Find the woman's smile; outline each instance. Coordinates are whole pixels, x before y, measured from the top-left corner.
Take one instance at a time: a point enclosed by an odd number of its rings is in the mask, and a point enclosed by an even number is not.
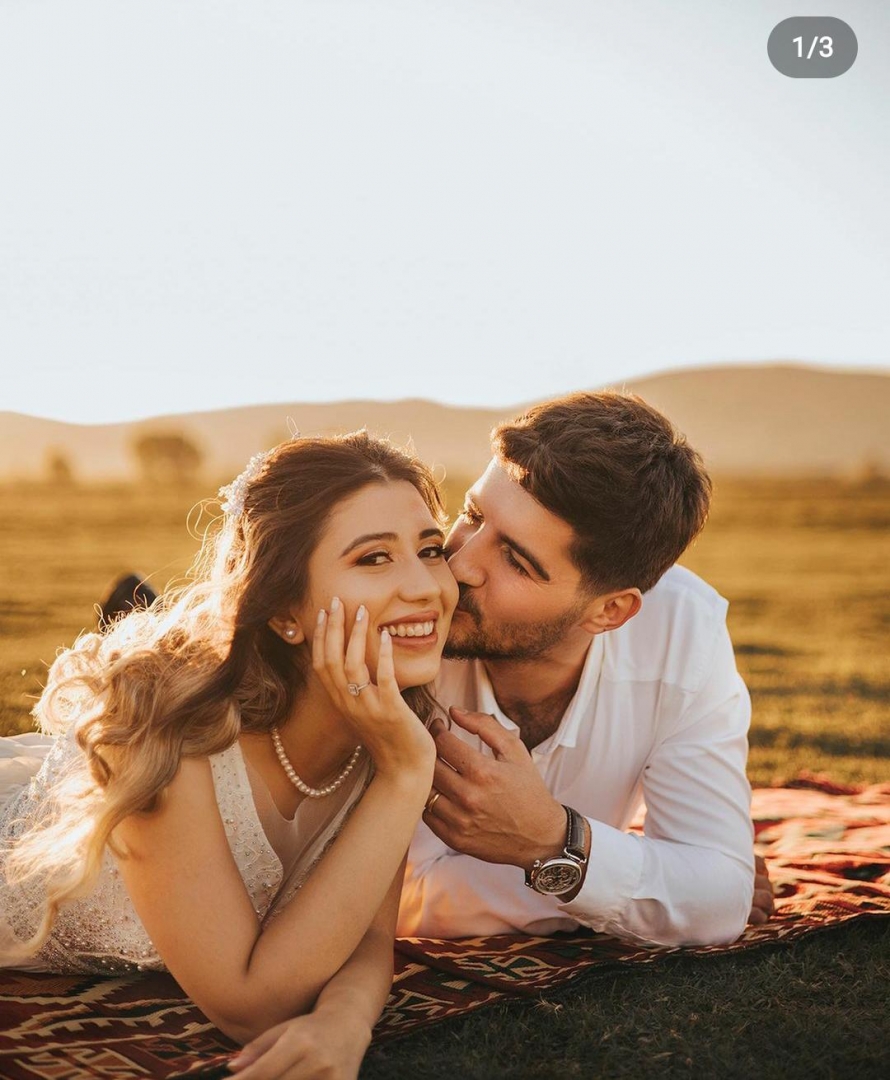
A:
[[[394,647],[424,648],[434,646],[438,643],[437,625],[440,613],[432,611],[426,611],[415,614],[407,615],[388,621],[382,622],[378,627],[378,633],[387,630],[392,638]]]

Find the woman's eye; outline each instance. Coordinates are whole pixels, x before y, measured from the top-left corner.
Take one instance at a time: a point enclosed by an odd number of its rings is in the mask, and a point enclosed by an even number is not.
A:
[[[388,552],[382,551],[376,551],[361,557],[358,561],[358,565],[367,566],[379,566],[390,560],[390,556]]]
[[[505,548],[505,557],[513,569],[523,576],[529,576],[528,572],[520,562],[515,557],[511,549],[509,548]]]
[[[430,559],[442,558],[445,554],[445,550],[443,544],[436,544],[425,547],[420,553],[421,558]]]
[[[460,515],[462,517],[472,524],[477,524],[481,522],[482,518],[481,513],[470,507],[464,507]]]

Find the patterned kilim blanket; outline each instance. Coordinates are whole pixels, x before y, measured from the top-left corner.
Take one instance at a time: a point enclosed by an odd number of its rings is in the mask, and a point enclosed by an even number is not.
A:
[[[205,1019],[169,976],[157,974],[110,978],[26,974],[0,971],[0,1076],[9,1080],[77,1080],[88,1077],[142,1078],[215,1077],[226,1075],[224,1063],[235,1047]],[[723,954],[793,940],[804,934],[870,916],[890,916],[890,784],[857,789],[804,778],[790,787],[755,790],[753,809],[759,849],[766,857],[777,892],[777,913],[767,925],[750,929],[733,945],[682,950],[687,955]],[[630,964],[653,964],[679,951],[673,948],[643,949],[600,934],[547,937],[502,936],[454,941],[408,939],[397,942],[395,982],[388,1004],[374,1034],[377,1042],[398,1037],[438,1021],[472,1011],[510,995],[534,998],[594,971]]]

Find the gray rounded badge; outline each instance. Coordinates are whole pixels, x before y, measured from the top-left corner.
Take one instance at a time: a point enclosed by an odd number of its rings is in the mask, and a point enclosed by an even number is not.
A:
[[[851,27],[841,19],[825,16],[799,16],[783,20],[772,30],[768,42],[768,56],[774,67],[783,75],[793,78],[834,78],[848,71],[857,57],[858,45],[856,36]]]

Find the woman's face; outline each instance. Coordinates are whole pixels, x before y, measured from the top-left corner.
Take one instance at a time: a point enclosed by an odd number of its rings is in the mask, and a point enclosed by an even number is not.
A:
[[[320,608],[330,611],[332,598],[338,597],[344,606],[347,642],[359,605],[364,604],[368,612],[367,662],[371,677],[375,679],[382,630],[388,629],[392,637],[396,679],[401,689],[426,684],[436,677],[459,590],[443,555],[444,535],[417,490],[406,481],[371,483],[340,503],[332,512],[324,532],[309,562],[309,594],[294,612],[307,643],[311,642]]]

